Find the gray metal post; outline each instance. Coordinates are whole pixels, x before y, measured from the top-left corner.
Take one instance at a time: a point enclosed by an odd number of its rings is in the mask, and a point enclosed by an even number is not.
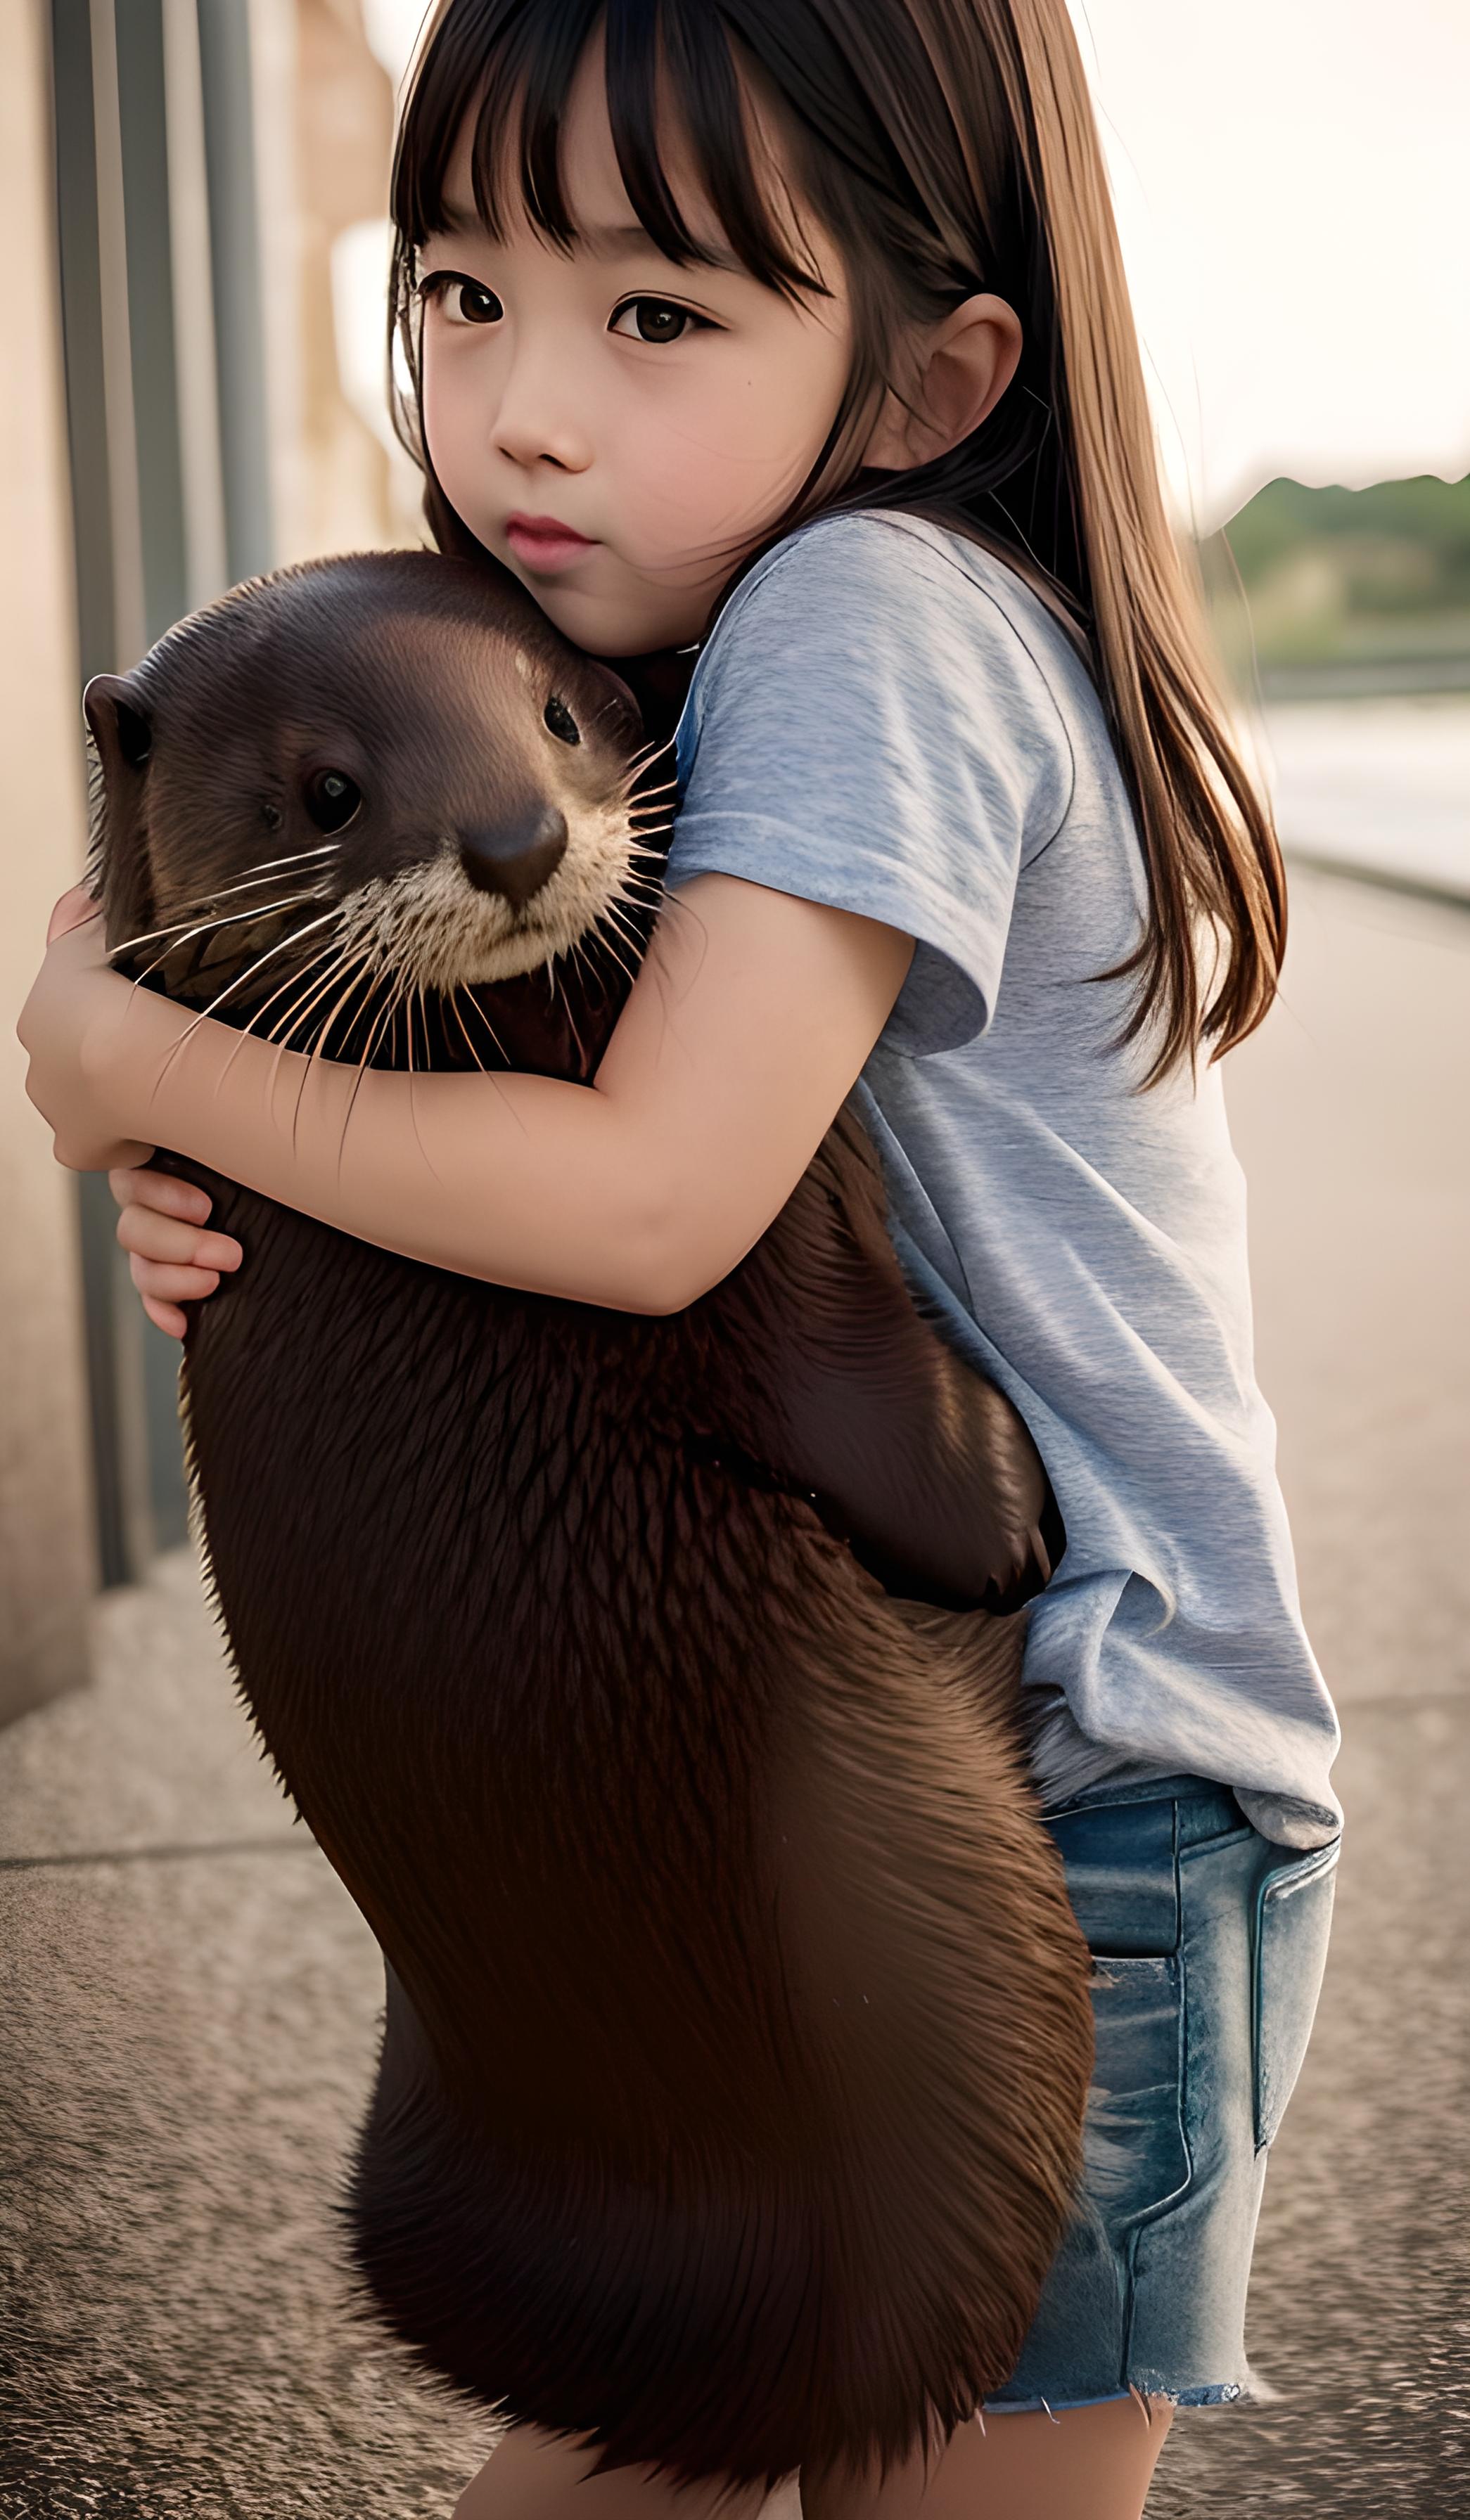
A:
[[[221,454],[230,580],[237,581],[270,567],[274,557],[261,270],[250,23],[248,0],[198,0],[200,60],[207,158]]]
[[[271,564],[272,531],[248,0],[52,0],[63,307],[82,673],[124,669],[175,619],[233,581]],[[185,1502],[175,1399],[178,1349],[143,1320],[113,1237],[114,1211],[105,1183],[89,1177],[80,1186],[89,1368],[103,1581],[136,1580],[156,1550],[184,1537]]]

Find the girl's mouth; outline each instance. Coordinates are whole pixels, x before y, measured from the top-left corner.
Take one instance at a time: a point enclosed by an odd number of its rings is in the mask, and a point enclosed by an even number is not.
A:
[[[506,519],[505,536],[516,559],[532,572],[551,573],[567,569],[596,546],[594,542],[554,518],[517,513]]]

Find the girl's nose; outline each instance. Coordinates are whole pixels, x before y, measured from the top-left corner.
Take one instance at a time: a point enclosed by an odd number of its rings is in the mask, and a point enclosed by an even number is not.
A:
[[[545,357],[528,357],[523,352],[505,382],[493,429],[496,451],[526,469],[542,460],[570,472],[581,472],[592,462],[589,437],[569,407],[569,382],[564,363],[549,363]]]

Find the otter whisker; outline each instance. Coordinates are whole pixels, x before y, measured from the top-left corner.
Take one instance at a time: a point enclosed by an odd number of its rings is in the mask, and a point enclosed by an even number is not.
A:
[[[665,887],[661,878],[640,875],[630,870],[624,874],[616,898],[638,899],[642,907],[657,908],[665,895]]]
[[[320,1028],[305,1052],[305,1061],[299,1082],[292,1118],[292,1139],[293,1154],[297,1149],[299,1120],[312,1066],[318,1056],[324,1036]],[[313,990],[304,1007],[299,1010],[293,1023],[300,1023],[340,976],[345,964],[340,958]],[[357,985],[362,973],[359,968],[348,986],[348,992]]]
[[[297,907],[322,896],[318,890],[285,897],[281,901],[258,904],[238,912],[201,921],[193,924],[181,922],[182,931],[161,929],[151,932],[153,939],[171,935],[174,940],[138,974],[131,985],[137,987],[194,936],[215,931],[234,923],[247,922]],[[109,951],[110,957],[127,950],[121,945]],[[146,937],[133,942],[153,941]]]
[[[340,1180],[346,1134],[363,1076],[387,1025],[390,1029],[395,1021],[396,1012],[406,981],[400,979],[397,993],[390,997],[379,1013],[359,1060],[339,1142],[337,1164],[337,1173]]]
[[[120,954],[187,926],[208,903],[228,897],[257,884],[267,873],[339,849],[340,843],[326,843],[326,848],[295,853],[294,857],[266,863],[241,881],[215,887],[198,897],[193,906],[175,922],[147,931],[108,949],[111,955]],[[275,903],[261,904],[262,911],[285,905]]]
[[[260,1015],[264,1015],[288,988],[297,988],[315,968],[332,953],[336,953],[336,942],[328,942],[328,945],[320,945],[318,952],[308,956],[300,970],[293,970],[288,978],[258,1006],[249,1023],[242,1023],[237,1041],[219,1072],[219,1078],[214,1086],[214,1094],[219,1094],[219,1087],[229,1075],[229,1070],[240,1057],[240,1044],[250,1035],[256,1041],[275,1043],[275,1058],[270,1059],[270,1074],[265,1082],[265,1101],[270,1107],[270,1099],[275,1096],[275,1082],[286,1046],[275,1033],[275,1025],[266,1033],[253,1033]],[[290,1023],[290,1014],[294,1011],[285,1011],[285,1023]]]
[[[334,839],[315,844],[310,848],[289,853],[271,861],[256,861],[228,885],[214,886],[198,896],[200,903],[224,896],[282,869],[297,866],[327,855],[341,854],[342,843]]]
[[[324,1058],[332,1055],[326,1049],[334,1027],[345,1009],[364,983],[371,987],[373,973],[370,959],[364,956],[345,986],[318,1033],[316,1044]],[[350,1034],[350,1023],[346,1029]]]
[[[359,1071],[370,1062],[381,1041],[390,1032],[402,985],[401,980],[384,1001],[375,1018],[361,1058],[358,1063]]]
[[[606,905],[609,910],[616,908],[620,912],[625,922],[623,932],[636,940],[638,951],[646,958],[658,922],[648,917],[648,905],[638,903],[628,904],[620,895],[613,894]]]
[[[637,975],[636,969],[628,968],[613,939],[603,933],[599,938],[606,952],[632,987]],[[603,922],[599,922],[599,932]]]
[[[646,775],[655,755],[646,760],[634,763],[625,775],[619,791],[624,799],[636,793],[649,797],[674,793],[678,784],[676,770],[665,779],[651,782]]]
[[[242,881],[254,879],[264,874],[330,854],[341,854],[343,842],[331,838],[306,849],[289,853],[271,861],[257,861],[248,870]]]
[[[666,753],[673,753],[676,742],[676,734],[661,740],[652,740],[634,753],[626,775],[630,781]]]
[[[465,1024],[459,1002],[460,991],[457,987],[442,998],[442,1004],[452,1011],[466,1047],[481,1073],[487,1072]]]
[[[510,1063],[504,1049],[473,988],[467,992],[467,1002],[483,1026],[504,1068],[509,1069]]]
[[[308,991],[295,1002],[284,1019],[286,1026],[284,1040],[286,1048],[294,1047],[292,1036],[305,1023],[315,1008],[346,970],[351,969],[360,957],[354,958],[349,948],[340,946],[335,960],[329,963],[327,970],[318,974]],[[312,1045],[305,1045],[300,1055],[311,1055]],[[353,986],[359,973],[354,969]]]
[[[413,995],[409,994],[406,1006],[408,1102],[411,1123],[419,1149],[427,1167],[436,1181],[440,1179],[428,1153],[418,1123],[413,1090],[416,1073],[413,1060]],[[429,1062],[430,1055],[426,1017],[425,1022],[426,1066]],[[421,981],[416,985],[422,1014],[423,1009],[423,987]]]
[[[641,953],[644,949],[644,940],[627,915],[627,909],[616,892],[606,901],[603,915],[613,922],[629,944]]]
[[[267,997],[239,1030],[235,1047],[230,1053],[215,1088],[216,1095],[245,1039],[253,1034],[254,1026],[276,1001],[289,990],[299,987],[303,978],[337,950],[335,941],[329,941],[310,956],[300,969],[293,972]],[[278,1036],[273,1028],[256,1037],[270,1043]],[[272,1069],[271,1084],[279,1063],[278,1059]]]
[[[616,891],[606,896],[599,919],[610,920],[630,945],[641,954],[644,949],[644,939],[633,926]]]
[[[155,1094],[167,1069],[199,1025],[208,1018],[227,998],[276,954],[297,943],[338,915],[335,907],[320,919],[292,933],[264,951],[240,974],[218,993],[185,1030],[164,1058],[154,1090]]]
[[[365,958],[365,949],[353,947],[350,941],[339,937],[332,940],[329,950],[333,956],[325,971],[318,971],[307,989],[295,1001],[282,1020],[286,1027],[285,1038],[289,1043],[307,1021],[315,1008],[344,972],[353,969]]]
[[[585,1074],[587,1070],[587,1055],[574,1015],[570,994],[563,989],[562,993],[565,1003],[566,1019],[577,1052],[578,1059]]]

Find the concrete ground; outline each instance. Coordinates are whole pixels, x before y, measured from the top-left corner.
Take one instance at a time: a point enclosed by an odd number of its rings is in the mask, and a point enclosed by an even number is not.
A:
[[[96,1685],[0,1734],[0,2513],[5,2519],[442,2520],[490,2441],[485,2422],[413,2380],[376,2333],[349,2317],[333,2224],[334,2183],[369,2077],[381,1983],[372,1940],[257,1759],[186,1559],[163,1561],[152,1585],[100,1605]],[[1319,2028],[1271,2167],[1258,2255],[1250,2347],[1273,2401],[1178,2419],[1150,2504],[1151,2520],[1310,2513],[1314,2520],[1463,2520],[1470,2514],[1464,1948],[1470,1911],[1463,1855],[1470,1770],[1470,1553],[1463,1512],[1470,1438],[1470,1146],[1460,1109],[1470,1065],[1470,917],[1303,872],[1283,1004],[1227,1070],[1235,1134],[1251,1182],[1262,1380],[1276,1410],[1309,1627],[1344,1709],[1340,1785],[1351,1821]]]

